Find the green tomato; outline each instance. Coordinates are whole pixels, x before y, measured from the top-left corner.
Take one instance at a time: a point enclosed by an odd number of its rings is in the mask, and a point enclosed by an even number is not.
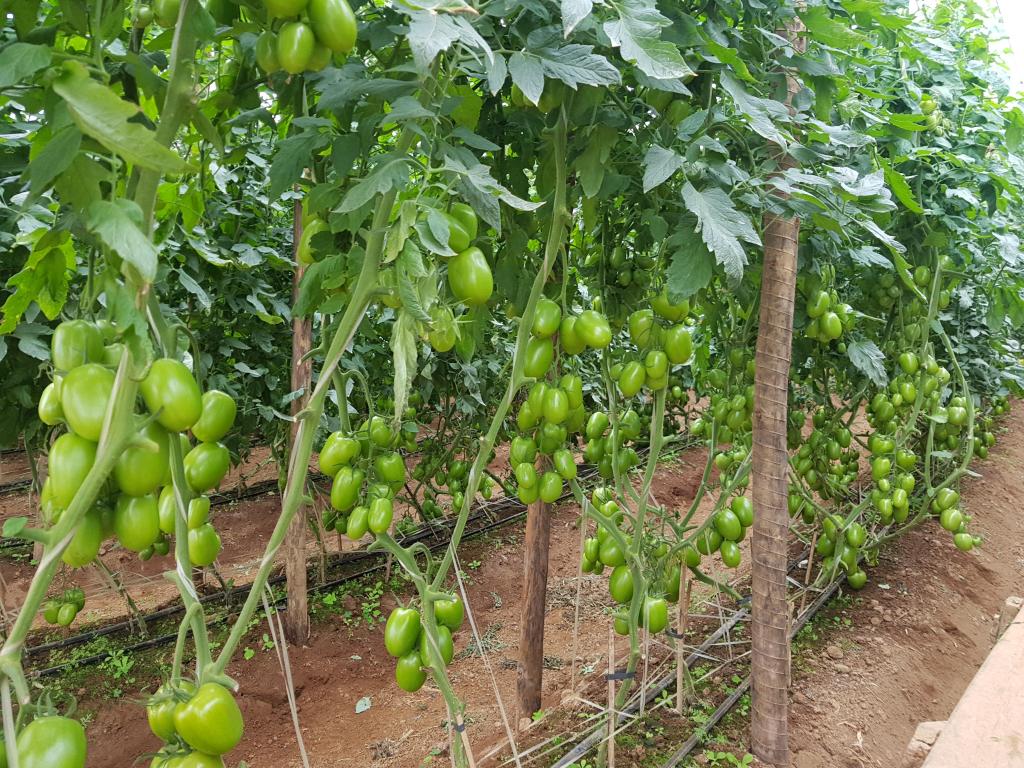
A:
[[[93,562],[97,556],[104,537],[103,523],[98,507],[87,512],[76,529],[73,537],[68,546],[61,555],[63,562],[72,567],[77,568],[83,567]]]
[[[552,454],[552,459],[555,470],[564,480],[571,480],[576,478],[577,474],[577,467],[574,456],[571,451],[565,448],[561,448]]]
[[[188,548],[190,561],[194,567],[205,567],[211,565],[216,559],[221,549],[221,538],[213,526],[208,522],[188,531]]]
[[[186,699],[194,693],[196,687],[187,681],[182,681],[177,690],[168,683],[163,684],[149,700],[146,706],[147,717],[151,730],[157,737],[166,742],[170,742],[176,735],[174,724],[174,712],[183,695]]]
[[[359,455],[361,450],[358,440],[348,436],[342,432],[338,431],[329,435],[319,455],[318,460],[320,471],[327,476],[334,477],[342,467],[347,465]]]
[[[346,535],[352,540],[359,540],[368,532],[368,517],[369,509],[365,506],[360,505],[353,508],[350,512],[346,526]]]
[[[386,533],[390,528],[393,518],[393,504],[390,498],[382,497],[377,497],[372,500],[369,506],[367,522],[370,531],[378,535]]]
[[[620,604],[624,604],[628,603],[632,600],[634,589],[634,583],[632,574],[629,568],[624,565],[618,565],[612,569],[609,579],[609,591],[613,599]]]
[[[16,742],[19,764],[20,768],[84,768],[86,763],[87,743],[84,729],[79,722],[66,717],[44,716],[34,720],[18,734]]]
[[[534,336],[529,339],[525,350],[524,365],[524,376],[540,379],[545,376],[553,360],[554,352],[551,338],[541,338]]]
[[[60,404],[63,410],[65,419],[72,431],[84,438],[96,442],[100,438],[115,379],[114,374],[100,364],[88,363],[75,368],[67,374],[61,384],[60,393]]]
[[[666,332],[664,343],[665,353],[672,364],[684,364],[692,357],[692,338],[689,330],[685,326],[675,325]]]
[[[280,29],[277,36],[277,57],[282,69],[289,74],[299,74],[306,70],[314,51],[316,43],[316,38],[312,28],[307,24],[301,21],[291,21],[284,24]]]
[[[559,331],[559,342],[562,352],[567,355],[572,356],[579,354],[586,348],[586,342],[582,339],[577,330],[577,317],[567,316],[562,319]]]
[[[744,528],[738,516],[730,509],[722,509],[717,512],[713,521],[714,527],[725,540],[735,542],[742,538]]]
[[[156,416],[158,422],[171,432],[180,432],[189,429],[200,419],[203,407],[202,398],[198,385],[187,367],[179,361],[171,358],[162,358],[153,362],[148,374],[139,387],[148,410]]]
[[[737,544],[732,541],[723,541],[720,546],[720,553],[722,558],[723,564],[730,568],[737,568],[741,561],[741,552]]]
[[[228,432],[234,424],[237,412],[237,406],[234,399],[229,395],[219,390],[210,390],[203,394],[201,401],[202,409],[200,418],[192,427],[192,433],[200,442],[214,443],[222,439]]]
[[[396,681],[400,688],[408,692],[414,692],[420,689],[426,680],[426,674],[419,651],[412,651],[399,659],[396,665]]]
[[[241,740],[244,728],[242,714],[231,691],[216,683],[205,683],[196,690],[193,696],[176,707],[174,715],[174,727],[182,739],[194,749],[208,755],[222,755],[234,749]]]
[[[139,432],[139,437],[150,444],[141,446],[131,445],[119,456],[114,468],[114,477],[120,491],[130,496],[142,496],[155,492],[162,482],[167,471],[169,459],[169,437],[167,431],[156,422],[150,422]]]
[[[309,0],[308,13],[311,25],[318,41],[335,53],[346,54],[354,48],[357,36],[357,24],[355,16],[347,0]]]
[[[439,625],[437,628],[437,635],[436,642],[444,664],[446,665],[450,664],[454,657],[454,644],[451,631],[447,626]],[[429,649],[430,644],[427,632],[421,632],[419,638],[418,648],[421,659],[430,659]]]
[[[493,291],[493,278],[490,267],[482,251],[475,247],[469,247],[452,258],[448,265],[448,283],[453,295],[468,306],[477,306],[486,304]]]
[[[335,476],[331,491],[331,504],[337,510],[343,512],[350,510],[355,506],[359,498],[365,476],[362,470],[356,469],[344,465]]]
[[[624,367],[618,381],[619,388],[624,397],[630,398],[636,395],[642,388],[646,380],[646,372],[644,366],[638,361],[630,361]]]
[[[97,448],[96,443],[72,433],[66,433],[58,438],[51,447],[48,456],[49,484],[52,501],[58,509],[63,510],[70,506],[75,496],[95,462]]]
[[[299,15],[307,7],[307,0],[267,0],[265,5],[268,15],[271,19],[278,18],[287,18]]]
[[[398,658],[407,654],[417,647],[421,631],[421,618],[419,612],[412,608],[396,607],[392,611],[387,620],[384,631],[384,641],[387,652],[392,656]]]
[[[391,484],[399,484],[405,481],[406,474],[404,460],[399,453],[392,452],[378,455],[374,462],[374,468],[377,475],[382,481]]]
[[[668,604],[665,598],[646,596],[645,599],[642,616],[644,625],[649,633],[656,634],[662,632],[668,625]]]
[[[563,478],[556,472],[548,471],[543,474],[540,480],[539,491],[539,498],[545,503],[552,503],[556,501],[561,497],[563,489]]]
[[[541,298],[536,307],[532,330],[534,336],[545,338],[552,336],[559,330],[562,318],[561,307],[555,302],[546,298]]]
[[[230,454],[227,448],[221,443],[198,443],[184,458],[185,477],[190,487],[196,492],[201,493],[212,489],[218,486],[230,468]]]
[[[135,552],[141,552],[150,546],[160,538],[159,513],[157,497],[152,494],[139,497],[133,497],[121,494],[118,498],[114,511],[114,532],[122,547]]]
[[[60,323],[54,331],[51,341],[51,359],[55,369],[59,371],[68,371],[87,363],[104,361],[104,343],[102,333],[95,325],[84,320],[72,320]]]
[[[579,337],[583,341],[590,347],[596,349],[602,349],[610,344],[612,337],[611,329],[606,317],[595,310],[585,310],[579,315],[575,324],[575,330]]]
[[[65,418],[60,398],[60,392],[57,382],[51,382],[44,389],[40,397],[37,410],[40,421],[49,426],[54,426],[64,422]]]
[[[568,396],[560,387],[548,387],[545,392],[542,408],[542,413],[544,418],[548,423],[555,424],[562,424],[568,417],[570,406]]]
[[[281,66],[277,51],[277,37],[273,32],[266,30],[259,35],[256,42],[255,51],[255,55],[257,66],[266,74],[272,74],[280,70]]]
[[[435,618],[439,624],[448,628],[454,632],[460,628],[465,616],[465,608],[460,596],[452,594],[451,598],[435,600],[434,604]]]

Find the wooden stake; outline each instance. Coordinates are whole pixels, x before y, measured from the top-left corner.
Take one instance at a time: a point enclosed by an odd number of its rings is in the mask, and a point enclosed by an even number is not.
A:
[[[688,686],[686,686],[686,659],[685,644],[691,601],[692,584],[689,568],[684,565],[681,570],[680,583],[680,599],[677,605],[677,632],[680,636],[676,641],[676,685],[677,689],[676,706],[679,715],[684,716],[686,709],[686,704],[689,698]]]
[[[616,726],[615,697],[615,682],[613,678],[615,671],[615,637],[613,624],[609,622],[608,677],[607,687],[608,705],[608,727],[607,764],[608,768],[615,768],[615,734]]]
[[[283,546],[286,562],[287,604],[284,626],[287,641],[295,645],[303,645],[308,642],[310,631],[307,592],[307,561],[305,543],[307,521],[306,506],[301,506],[288,529]],[[312,374],[312,358],[303,360],[312,347],[312,325],[310,319],[294,317],[293,323],[291,391],[303,390],[303,394],[291,402],[291,413],[294,417],[305,408],[309,398]],[[293,211],[293,254],[297,254],[298,245],[302,235],[302,202],[296,198]],[[293,300],[297,300],[300,282],[305,269],[304,265],[298,263],[293,278]],[[294,446],[300,423],[296,419],[291,426],[291,445]]]
[[[468,768],[476,768],[476,762],[470,745],[463,718],[461,714],[456,716],[457,730],[460,736],[467,760]]]
[[[818,532],[817,527],[813,532],[810,547],[807,566],[804,579],[805,588],[801,597],[800,607],[798,612],[798,616],[804,612],[808,591],[806,588],[810,585],[815,552]]]
[[[542,695],[544,644],[544,626],[549,558],[550,528],[550,506],[539,500],[529,506],[527,519],[524,560],[524,581],[520,636],[520,657],[517,674],[517,688],[519,719],[529,718],[542,708]],[[547,459],[542,459],[539,470],[548,469]]]

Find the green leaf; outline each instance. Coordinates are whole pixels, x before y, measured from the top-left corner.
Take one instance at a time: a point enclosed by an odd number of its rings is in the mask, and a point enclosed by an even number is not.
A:
[[[847,354],[854,367],[870,379],[876,386],[883,387],[888,384],[884,354],[873,341],[867,340],[850,341],[847,346]]]
[[[434,113],[428,110],[413,96],[402,96],[395,100],[391,105],[391,110],[386,116],[386,122],[394,121],[398,122],[410,120],[422,119],[434,117]]]
[[[408,398],[416,375],[417,351],[415,320],[408,312],[400,309],[392,330],[390,345],[393,354],[394,374],[393,384],[394,392],[395,421],[399,422],[408,403]]]
[[[586,150],[578,156],[575,162],[575,168],[584,193],[588,197],[596,197],[601,189],[607,168],[607,161],[619,135],[616,129],[607,125],[598,125],[589,136],[586,145]]]
[[[530,102],[536,105],[540,99],[544,86],[544,73],[543,66],[540,60],[523,52],[516,52],[509,57],[508,68],[513,82]]]
[[[886,182],[899,201],[909,210],[915,213],[920,214],[924,213],[924,209],[916,199],[911,188],[904,175],[887,164],[883,164],[884,173]]]
[[[132,201],[119,199],[112,202],[106,201],[95,201],[87,211],[86,222],[87,228],[92,232],[109,248],[126,262],[134,267],[143,281],[150,283],[155,279],[158,265],[158,252],[152,242],[143,232],[141,228],[143,219],[141,209]]]
[[[746,255],[741,240],[759,246],[761,241],[748,216],[739,211],[725,192],[716,186],[700,192],[688,181],[681,192],[686,207],[697,217],[697,229],[706,245],[731,278],[740,279],[746,262]]]
[[[786,139],[777,127],[776,123],[788,123],[790,119],[789,112],[784,103],[754,96],[728,71],[723,71],[720,78],[721,85],[732,98],[738,111],[748,119],[750,126],[756,133],[782,147],[786,146]]]
[[[343,213],[357,210],[378,195],[383,194],[396,187],[402,187],[408,180],[409,173],[406,158],[393,158],[374,168],[371,174],[352,186],[346,194],[336,211]]]
[[[74,265],[74,248],[69,232],[53,230],[40,235],[23,268],[8,280],[7,287],[13,289],[0,310],[3,314],[3,319],[0,323],[0,334],[10,333],[16,329],[22,317],[34,300],[49,320],[55,319],[63,308],[68,296],[70,272]]]
[[[619,16],[618,21],[605,21],[603,28],[614,47],[619,47],[622,56],[625,60],[635,64],[641,71],[653,78],[666,79],[686,77],[694,74],[683,58],[676,45],[660,38],[662,28],[671,26],[672,22],[658,11],[654,0],[619,0],[610,4]]]
[[[855,50],[869,44],[866,37],[846,24],[832,17],[827,8],[823,6],[814,6],[797,12],[811,36],[817,42],[823,45],[842,50],[846,54],[853,55]]]
[[[24,80],[50,65],[52,56],[51,51],[47,46],[37,45],[21,42],[13,42],[0,52],[0,90],[8,88]]]
[[[3,524],[2,531],[3,538],[11,538],[16,537],[28,526],[28,518],[24,516],[19,516],[6,519]]]
[[[561,11],[564,37],[568,38],[577,25],[584,20],[591,14],[593,7],[593,0],[561,0]]]
[[[673,151],[653,144],[647,152],[644,158],[643,192],[646,193],[663,183],[677,171],[685,165],[685,159]]]
[[[81,65],[65,61],[65,72],[52,82],[54,91],[64,99],[75,122],[81,131],[127,161],[139,167],[163,173],[173,174],[185,172],[189,167],[178,154],[156,141],[155,134],[138,120],[143,114],[137,105],[122,99],[107,87],[91,79]]]
[[[545,47],[524,53],[525,57],[539,59],[544,75],[562,81],[574,88],[581,84],[597,86],[617,84],[622,80],[619,72],[604,56],[593,53],[593,46],[573,44],[556,47]]]
[[[903,130],[912,131],[923,131],[928,129],[923,123],[928,117],[922,114],[915,114],[898,113],[889,115],[889,122],[894,126]]]
[[[849,255],[854,262],[860,265],[868,267],[879,267],[890,270],[895,269],[890,259],[885,256],[872,246],[862,246],[849,251]]]
[[[67,125],[52,136],[48,142],[29,164],[26,170],[30,183],[31,196],[36,197],[44,192],[58,175],[66,171],[76,158],[81,142],[82,134],[75,125]]]
[[[417,68],[422,72],[426,72],[438,54],[446,50],[457,41],[467,46],[481,50],[489,62],[493,60],[494,55],[486,41],[482,38],[469,21],[464,18],[426,10],[416,10],[408,12],[411,19],[407,38]]]
[[[669,298],[674,302],[679,302],[692,296],[709,284],[712,276],[714,259],[702,240],[696,233],[682,230],[671,238],[670,243],[674,248],[671,260],[666,273]]]
[[[270,167],[268,197],[273,200],[277,199],[293,184],[300,179],[303,171],[312,164],[312,153],[325,147],[329,140],[328,136],[318,131],[312,130],[290,136],[280,141]]]

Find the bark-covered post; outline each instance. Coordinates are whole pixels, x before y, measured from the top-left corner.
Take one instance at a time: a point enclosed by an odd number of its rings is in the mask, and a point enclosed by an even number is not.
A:
[[[294,645],[303,645],[308,641],[310,630],[307,595],[307,563],[305,542],[307,525],[305,508],[300,508],[291,523],[283,545],[286,559],[287,604],[284,625],[286,639]],[[295,417],[306,405],[311,387],[312,359],[305,359],[312,346],[312,325],[310,319],[294,317],[293,324],[291,390],[302,390],[303,394],[291,402],[291,414]],[[297,261],[297,252],[303,229],[301,200],[296,199],[294,207],[293,243],[293,254],[296,258],[296,267],[293,280],[293,305],[298,296],[299,285],[306,267]],[[291,424],[290,446],[294,446],[299,426],[298,420]]]
[[[767,213],[764,217],[764,260],[756,357],[752,482],[755,517],[751,544],[752,564],[752,679],[751,750],[760,760],[776,767],[789,765],[788,727],[789,653],[789,611],[787,603],[787,572],[789,520],[787,508],[788,485],[787,414],[800,220]],[[797,80],[787,75],[786,104],[790,105],[799,88]],[[801,28],[797,19],[784,32],[796,47]],[[783,170],[796,164],[781,146],[778,161]]]
[[[550,505],[538,499],[528,507],[525,541],[523,603],[521,615],[520,638],[520,658],[517,674],[518,709],[520,718],[531,718],[533,714],[541,709],[544,648],[544,627],[550,539]],[[547,469],[545,459],[541,458],[540,470]]]

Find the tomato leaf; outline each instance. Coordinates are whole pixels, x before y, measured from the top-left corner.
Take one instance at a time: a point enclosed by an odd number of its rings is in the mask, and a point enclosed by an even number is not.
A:
[[[658,11],[654,0],[622,0],[610,4],[619,16],[618,21],[605,21],[603,28],[614,47],[619,47],[622,56],[625,60],[635,64],[640,70],[651,77],[664,79],[685,77],[693,74],[676,45],[660,39],[661,29],[671,26],[672,22]]]
[[[357,210],[377,196],[385,193],[396,187],[401,187],[407,182],[409,173],[406,158],[402,157],[397,158],[393,157],[374,168],[370,175],[359,181],[348,190],[337,210],[343,213]]]
[[[832,17],[828,8],[820,5],[797,11],[805,26],[810,37],[820,44],[838,49],[851,54],[861,47],[868,44],[867,38],[848,25]]]
[[[872,340],[859,340],[849,342],[847,346],[847,354],[854,367],[870,379],[876,386],[883,387],[889,383],[885,365],[885,355]]]
[[[564,37],[568,38],[577,25],[584,20],[591,14],[593,7],[593,0],[561,0],[561,11]]]
[[[158,260],[158,252],[152,241],[142,232],[142,211],[134,201],[120,199],[113,201],[96,201],[87,210],[86,222],[87,228],[101,240],[108,248],[134,267],[144,282],[152,282],[156,276]]]
[[[400,310],[392,328],[390,346],[393,354],[394,374],[394,421],[399,422],[408,403],[408,398],[416,375],[417,351],[415,320],[409,312]]]
[[[24,516],[9,518],[3,522],[2,535],[5,538],[11,538],[16,537],[28,526],[28,518]]]
[[[493,60],[494,55],[490,47],[468,20],[460,16],[456,17],[426,10],[407,11],[411,19],[407,39],[418,69],[422,72],[426,72],[438,54],[446,50],[457,41],[467,46],[481,50],[489,62]]]
[[[618,70],[603,56],[593,53],[593,47],[588,45],[569,44],[558,47],[544,47],[525,53],[527,58],[537,58],[546,76],[562,81],[574,88],[581,84],[597,86],[617,84],[622,80]]]
[[[509,57],[508,68],[512,81],[522,92],[526,99],[536,105],[540,99],[544,86],[544,72],[542,64],[536,57],[530,56],[523,52],[516,52]]]
[[[852,249],[848,252],[852,260],[857,264],[868,267],[879,267],[890,270],[894,269],[893,263],[873,246],[860,246],[862,247]]]
[[[598,195],[602,186],[607,168],[607,161],[618,138],[618,133],[615,128],[607,125],[597,125],[588,138],[585,151],[578,156],[575,162],[575,168],[584,193],[588,197],[594,197]]]
[[[679,302],[694,295],[711,282],[714,260],[710,252],[697,234],[684,229],[673,235],[667,243],[674,248],[666,273],[668,294],[671,301]]]
[[[889,164],[883,163],[884,174],[886,182],[899,201],[909,210],[918,214],[924,213],[924,209],[916,199],[911,188],[904,175],[890,166]]]
[[[712,187],[700,192],[688,181],[681,192],[687,208],[697,217],[697,229],[706,245],[732,279],[740,279],[746,262],[746,257],[741,240],[754,245],[760,245],[761,241],[748,216],[739,211],[726,193],[718,187]]]
[[[648,192],[663,183],[677,171],[685,165],[685,158],[671,150],[653,144],[648,150],[644,158],[643,192]]]
[[[36,198],[47,189],[54,179],[66,170],[76,158],[81,142],[82,134],[75,125],[69,124],[55,133],[34,159],[28,165],[26,172],[30,182],[31,197]]]
[[[743,85],[728,71],[723,71],[720,79],[723,89],[731,96],[738,111],[746,117],[752,129],[766,139],[782,147],[787,145],[786,139],[777,127],[776,123],[788,123],[790,119],[788,110],[784,104],[780,102],[755,96],[749,93]]]
[[[48,66],[52,57],[51,51],[48,47],[21,42],[13,42],[0,52],[0,90],[5,89],[22,81]]]
[[[75,122],[81,131],[127,161],[143,168],[164,173],[182,173],[190,168],[178,154],[156,141],[155,133],[137,120],[143,115],[138,106],[120,98],[109,88],[92,79],[81,65],[65,62],[65,71],[52,85],[55,92],[64,99]]]
[[[270,167],[268,197],[274,200],[278,199],[288,188],[300,178],[303,170],[311,164],[313,152],[322,149],[329,141],[328,136],[316,130],[309,130],[288,137],[280,141]]]

